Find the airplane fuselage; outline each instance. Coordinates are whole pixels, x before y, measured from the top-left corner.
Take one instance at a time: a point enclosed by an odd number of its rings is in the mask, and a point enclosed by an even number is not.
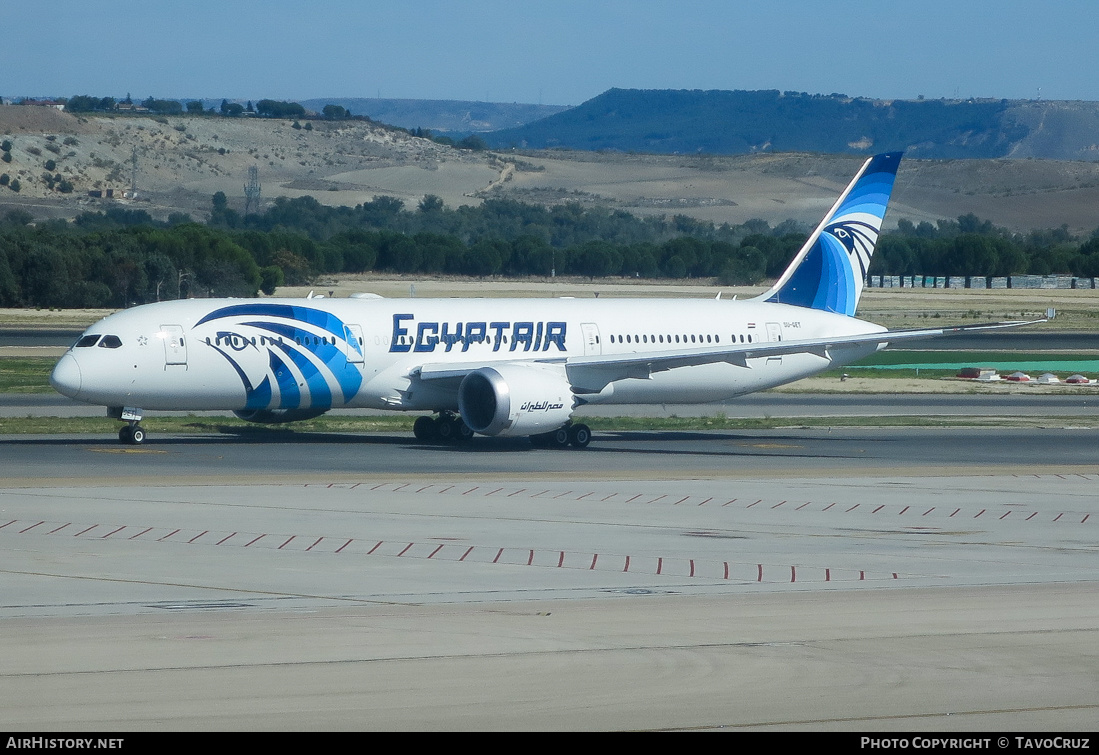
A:
[[[882,332],[884,328],[852,317],[782,304],[726,300],[618,299],[316,299],[188,300],[141,306],[114,314],[93,325],[57,366],[53,378],[58,389],[80,401],[107,406],[133,406],[156,410],[246,410],[360,407],[401,410],[457,410],[455,392],[444,383],[419,379],[422,366],[534,364],[550,369],[574,357],[690,353],[775,342]],[[596,391],[578,394],[587,403],[712,403],[797,380],[872,353],[879,345],[871,343],[822,352],[749,357],[740,364],[725,361],[674,368],[648,375],[614,380]]]

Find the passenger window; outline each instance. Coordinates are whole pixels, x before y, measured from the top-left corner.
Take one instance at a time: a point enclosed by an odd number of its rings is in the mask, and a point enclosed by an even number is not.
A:
[[[113,349],[121,347],[122,343],[118,336],[111,335],[105,335],[99,343],[99,347]]]
[[[76,348],[92,347],[97,343],[101,336],[97,334],[95,335],[86,335],[79,339],[73,347]]]

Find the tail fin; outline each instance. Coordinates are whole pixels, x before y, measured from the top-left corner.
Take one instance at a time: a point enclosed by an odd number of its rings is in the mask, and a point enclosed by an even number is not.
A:
[[[883,220],[903,152],[879,154],[868,160],[813,233],[775,285],[758,300],[799,306],[854,316],[857,307],[867,271]]]

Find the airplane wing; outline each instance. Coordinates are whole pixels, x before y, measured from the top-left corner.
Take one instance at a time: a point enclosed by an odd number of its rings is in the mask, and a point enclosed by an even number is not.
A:
[[[610,382],[627,378],[648,379],[653,373],[684,367],[723,362],[750,369],[749,359],[804,353],[816,354],[824,358],[830,358],[830,351],[837,348],[872,343],[884,345],[901,341],[925,339],[977,331],[1018,327],[1047,321],[1040,319],[1031,321],[1014,321],[934,328],[884,331],[819,339],[804,339],[702,348],[670,350],[635,354],[578,356],[546,359],[516,360],[525,363],[563,366],[572,389],[578,393],[598,393]],[[483,362],[425,364],[413,369],[409,375],[423,380],[453,381],[456,385],[466,374],[489,365]]]

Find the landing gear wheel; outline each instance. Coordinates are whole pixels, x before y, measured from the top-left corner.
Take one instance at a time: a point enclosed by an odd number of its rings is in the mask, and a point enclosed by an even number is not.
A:
[[[568,426],[564,426],[552,432],[547,434],[550,447],[560,449],[565,448],[569,445],[570,437]]]
[[[586,424],[573,424],[568,429],[569,443],[575,448],[579,449],[587,447],[591,440],[591,430]]]
[[[434,418],[427,416],[421,416],[414,421],[413,431],[416,439],[425,442],[431,442],[435,440],[438,434],[438,423]]]
[[[467,441],[473,437],[474,433],[464,422],[459,416],[441,416],[438,421],[438,436],[441,441],[449,443],[461,443]]]
[[[146,431],[140,426],[141,425],[126,425],[120,428],[118,435],[120,442],[131,445],[140,445],[146,440]]]

